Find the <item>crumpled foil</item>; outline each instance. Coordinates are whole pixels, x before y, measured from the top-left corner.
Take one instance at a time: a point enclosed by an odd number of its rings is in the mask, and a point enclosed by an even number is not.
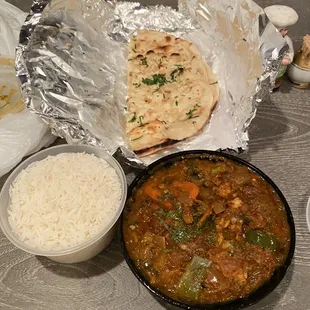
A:
[[[251,121],[255,116],[257,105],[272,88],[280,62],[288,47],[285,41],[270,22],[260,7],[250,0],[179,0],[179,11],[163,6],[144,6],[139,3],[119,2],[111,0],[36,0],[22,28],[16,55],[16,70],[20,80],[24,101],[29,109],[40,116],[51,127],[54,134],[64,138],[71,144],[87,144],[100,147],[119,157],[123,156],[129,165],[138,167],[148,164],[165,155],[182,150],[201,149],[220,149],[247,150],[248,136],[247,130]],[[220,89],[220,98],[209,122],[199,134],[152,155],[140,158],[131,151],[125,131],[127,50],[129,38],[137,29],[148,29],[164,31],[188,40],[196,44],[200,50],[204,61],[210,65],[217,76]]]

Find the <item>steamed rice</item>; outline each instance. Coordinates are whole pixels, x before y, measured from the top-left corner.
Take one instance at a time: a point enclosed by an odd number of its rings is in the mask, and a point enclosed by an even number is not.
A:
[[[76,246],[93,237],[106,227],[114,216],[121,200],[121,183],[116,171],[104,160],[93,155],[82,153],[64,153],[56,156],[50,156],[43,160],[31,164],[19,174],[10,188],[10,195],[11,203],[8,210],[9,222],[13,231],[21,241],[31,247],[43,250],[60,250]]]

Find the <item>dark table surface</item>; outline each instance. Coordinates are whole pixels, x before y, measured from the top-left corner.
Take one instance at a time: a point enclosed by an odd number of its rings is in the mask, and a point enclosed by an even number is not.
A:
[[[270,176],[284,193],[291,207],[295,220],[297,235],[297,242],[294,260],[284,280],[275,291],[262,301],[249,309],[258,310],[285,309],[310,310],[310,236],[306,221],[306,206],[310,191],[310,91],[293,88],[286,79],[280,90],[259,106],[257,115],[250,126],[250,146],[248,154],[242,156]],[[83,263],[71,265],[64,265],[30,255],[15,248],[0,231],[0,309],[45,310],[87,310],[104,309],[129,310],[164,309],[136,279],[127,266],[116,241],[111,244],[109,248],[93,259]],[[296,46],[300,45],[303,35],[310,32],[310,0],[257,0],[256,2],[263,7],[272,4],[285,4],[295,8],[300,18],[298,23],[290,29],[290,35]],[[14,4],[26,11],[29,11],[31,0],[9,0]],[[168,6],[176,3],[171,0],[161,0]],[[0,177],[0,188],[8,176]],[[159,3],[155,0],[144,3]],[[62,143],[59,139],[56,143]]]

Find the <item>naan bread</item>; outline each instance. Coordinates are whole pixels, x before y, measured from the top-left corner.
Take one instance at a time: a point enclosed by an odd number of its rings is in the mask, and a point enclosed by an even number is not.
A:
[[[219,90],[217,80],[210,67],[204,63],[197,47],[193,44],[187,41],[162,32],[145,30],[138,30],[136,36],[132,36],[129,44],[128,71],[127,79],[128,89],[126,131],[131,143],[132,149],[141,155],[150,154],[168,144],[188,138],[200,131],[208,120],[219,96]]]

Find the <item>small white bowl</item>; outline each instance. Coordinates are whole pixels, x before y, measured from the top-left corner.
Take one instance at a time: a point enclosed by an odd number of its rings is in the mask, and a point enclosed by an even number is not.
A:
[[[288,68],[288,76],[290,80],[301,88],[307,88],[310,84],[310,69],[308,69],[302,68],[297,65],[294,63],[292,63]]]
[[[59,146],[51,147],[35,154],[20,164],[11,174],[8,178],[3,187],[0,194],[0,225],[2,230],[8,239],[17,247],[24,251],[35,255],[47,257],[52,260],[63,263],[75,263],[87,260],[95,256],[104,250],[112,240],[116,231],[116,223],[123,209],[126,200],[127,192],[127,187],[126,178],[123,170],[117,161],[110,155],[101,149],[85,145],[79,146],[61,145]],[[49,156],[54,156],[63,153],[81,153],[83,152],[93,154],[103,159],[113,167],[117,173],[121,183],[122,195],[121,200],[114,215],[100,233],[80,245],[67,249],[55,251],[45,251],[30,247],[22,242],[12,230],[8,220],[8,208],[10,204],[9,189],[11,185],[20,172],[28,167],[27,166],[34,162],[42,160]]]
[[[306,210],[306,215],[307,223],[309,231],[310,231],[310,197],[309,197]]]

